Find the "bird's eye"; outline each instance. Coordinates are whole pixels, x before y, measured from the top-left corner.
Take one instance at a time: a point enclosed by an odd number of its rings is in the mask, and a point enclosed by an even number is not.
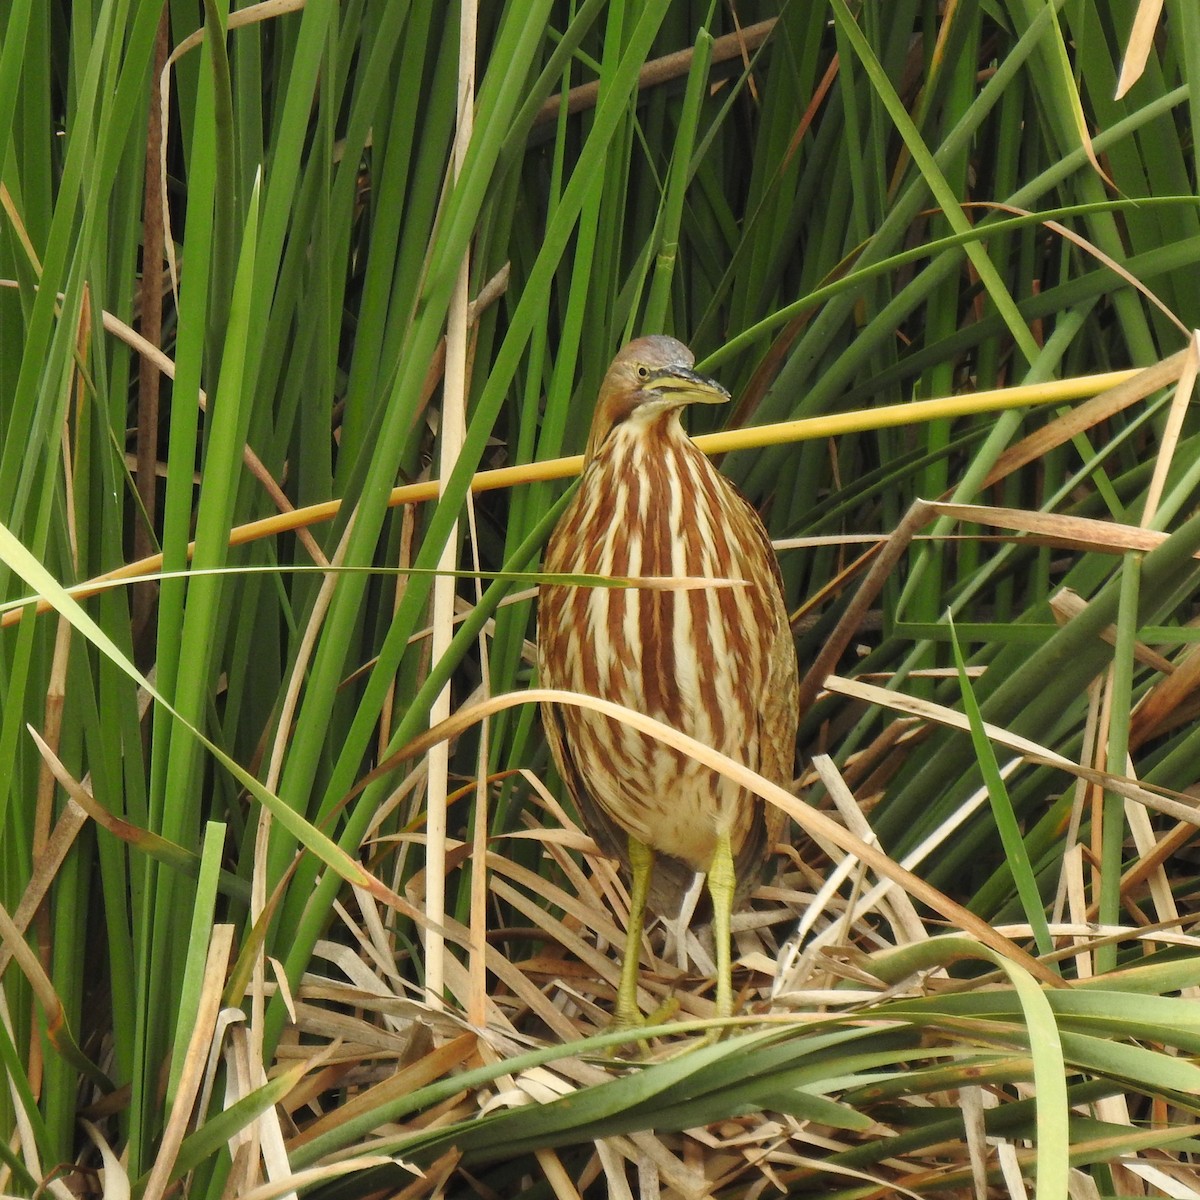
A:
[[[638,377],[643,380],[649,378],[650,372],[647,366],[643,365],[638,365],[637,372]]]

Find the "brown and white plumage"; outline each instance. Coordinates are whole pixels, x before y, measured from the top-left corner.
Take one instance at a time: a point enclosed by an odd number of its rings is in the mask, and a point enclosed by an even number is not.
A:
[[[612,700],[669,724],[787,787],[792,778],[798,709],[796,660],[776,556],[756,511],[692,443],[679,423],[680,408],[691,402],[722,402],[729,394],[691,370],[694,358],[678,340],[655,335],[631,342],[615,358],[601,387],[579,490],[551,536],[543,565],[548,572],[630,576],[684,576],[744,580],[746,585],[687,590],[542,586],[539,598],[539,667],[542,684]],[[647,902],[659,914],[674,916],[697,871],[713,877],[725,847],[738,885],[729,907],[743,900],[759,875],[781,824],[776,810],[704,766],[625,725],[575,706],[545,707],[548,740],[561,773],[599,847],[628,865],[639,844],[654,853]],[[728,981],[718,980],[721,1007],[728,1007]],[[619,1020],[631,1017],[627,994],[618,1009]]]

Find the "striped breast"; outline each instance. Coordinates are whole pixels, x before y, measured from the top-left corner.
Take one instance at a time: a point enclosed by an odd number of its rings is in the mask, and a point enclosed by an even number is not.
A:
[[[615,428],[587,469],[579,490],[548,543],[545,570],[625,576],[684,576],[745,580],[745,586],[676,590],[542,586],[539,599],[539,666],[542,684],[612,700],[662,721],[784,784],[790,784],[794,754],[796,665],[775,555],[756,512],[691,443],[673,411],[650,423],[628,421]],[[577,800],[591,800],[619,829],[697,871],[708,871],[718,832],[729,831],[735,857],[761,819],[760,802],[722,777],[621,723],[570,705],[556,711],[552,749]],[[764,728],[763,709],[782,710],[782,729]],[[613,853],[611,832],[600,844]]]

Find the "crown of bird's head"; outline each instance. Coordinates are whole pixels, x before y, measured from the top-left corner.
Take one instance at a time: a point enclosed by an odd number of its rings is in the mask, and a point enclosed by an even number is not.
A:
[[[631,418],[648,419],[674,411],[692,403],[723,403],[729,399],[729,392],[719,384],[693,370],[694,356],[688,348],[676,339],[663,335],[652,335],[633,340],[620,350],[610,365],[601,386],[585,457],[590,462],[614,428]]]

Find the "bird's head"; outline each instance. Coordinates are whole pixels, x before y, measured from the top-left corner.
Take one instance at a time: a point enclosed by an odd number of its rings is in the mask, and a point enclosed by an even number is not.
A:
[[[586,461],[590,462],[614,429],[624,422],[631,420],[651,422],[656,418],[693,403],[723,403],[729,399],[729,392],[719,384],[693,370],[694,356],[688,348],[674,338],[662,335],[651,335],[631,341],[614,358],[602,383],[587,447]]]

